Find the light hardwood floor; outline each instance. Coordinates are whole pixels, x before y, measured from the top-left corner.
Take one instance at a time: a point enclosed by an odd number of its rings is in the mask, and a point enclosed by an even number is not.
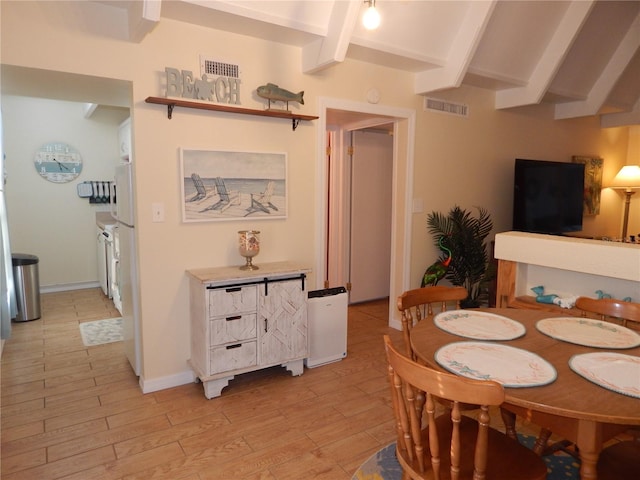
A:
[[[207,400],[199,383],[143,395],[124,355],[121,342],[92,347],[83,346],[78,323],[119,316],[112,304],[98,288],[42,295],[42,319],[13,324],[12,337],[6,342],[1,363],[1,479],[6,480],[29,479],[37,480],[144,479],[190,480],[225,479],[296,480],[306,479],[347,480],[372,453],[394,440],[392,412],[390,407],[382,335],[388,332],[396,343],[402,342],[400,332],[386,327],[388,301],[380,301],[349,307],[348,358],[329,365],[306,370],[301,377],[293,377],[281,367],[242,375],[233,380],[218,399]]]

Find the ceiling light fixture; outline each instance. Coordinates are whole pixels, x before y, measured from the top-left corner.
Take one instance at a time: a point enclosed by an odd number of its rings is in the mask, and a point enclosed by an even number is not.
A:
[[[623,225],[622,236],[622,242],[626,241],[629,214],[630,200],[631,196],[636,193],[634,190],[640,189],[640,165],[627,165],[622,167],[609,186],[616,189],[624,190],[625,196],[625,205]]]
[[[365,0],[364,3],[369,5],[362,18],[363,23],[364,27],[368,30],[373,30],[377,28],[380,24],[380,15],[375,6],[375,0]]]

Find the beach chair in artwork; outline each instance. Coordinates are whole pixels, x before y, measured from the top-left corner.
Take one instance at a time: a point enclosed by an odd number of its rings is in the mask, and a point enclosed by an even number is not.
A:
[[[210,210],[218,210],[221,212],[229,208],[232,204],[236,205],[240,203],[239,199],[239,195],[228,192],[224,180],[220,177],[216,177],[214,180],[216,191],[220,199],[214,204],[200,211],[200,212],[204,212]]]
[[[275,183],[274,181],[269,181],[266,188],[264,192],[255,195],[251,193],[251,204],[249,208],[247,208],[247,214],[244,215],[247,216],[255,212],[261,211],[264,213],[270,214],[270,209],[278,211],[278,209],[271,201],[271,197],[274,191]]]
[[[186,201],[188,202],[193,202],[198,201],[203,199],[207,197],[207,192],[203,182],[198,173],[192,173],[191,178],[193,182],[196,189],[196,194],[191,198]]]

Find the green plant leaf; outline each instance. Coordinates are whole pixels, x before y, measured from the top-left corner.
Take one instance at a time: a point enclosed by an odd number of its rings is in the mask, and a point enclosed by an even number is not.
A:
[[[475,216],[471,212],[463,209],[456,205],[445,215],[439,212],[433,212],[427,216],[428,231],[433,236],[436,247],[441,237],[443,245],[451,251],[452,259],[445,278],[455,285],[464,286],[468,292],[467,304],[477,303],[483,285],[486,281],[489,260],[485,240],[492,230],[493,225],[489,211],[481,207],[476,207],[479,215]],[[447,255],[443,253],[439,260],[445,259]]]

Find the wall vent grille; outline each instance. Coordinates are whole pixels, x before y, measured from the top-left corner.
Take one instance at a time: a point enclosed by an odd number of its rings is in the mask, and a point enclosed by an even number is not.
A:
[[[201,75],[205,74],[210,77],[212,76],[216,77],[219,76],[231,78],[240,78],[240,70],[239,65],[224,62],[201,55],[200,58],[200,71]]]
[[[429,97],[425,97],[424,102],[424,110],[432,111],[465,117],[469,117],[469,109],[468,105],[464,104],[455,103],[434,98]]]

